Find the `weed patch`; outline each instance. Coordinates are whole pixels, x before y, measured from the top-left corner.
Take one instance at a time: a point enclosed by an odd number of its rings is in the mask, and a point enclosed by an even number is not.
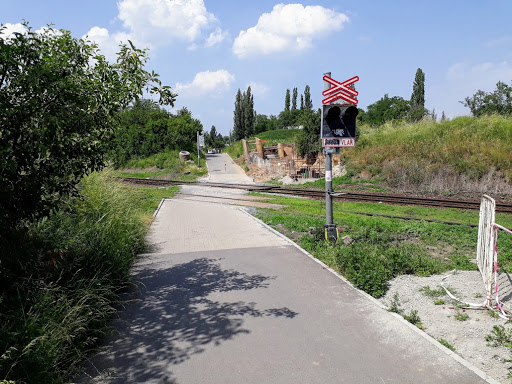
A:
[[[512,329],[507,329],[501,325],[495,325],[492,330],[491,333],[486,336],[485,340],[490,343],[490,345],[494,347],[501,346],[512,349]]]
[[[421,320],[418,314],[418,311],[416,310],[411,310],[410,314],[404,314],[402,315],[405,320],[421,329],[423,329],[423,327],[421,323]]]
[[[469,319],[469,315],[465,312],[460,312],[460,311],[458,308],[455,317],[455,319],[458,321],[467,321]]]
[[[444,339],[440,339],[438,340],[440,344],[441,344],[449,349],[454,352],[456,351],[455,347],[454,347],[448,342]]]
[[[446,294],[445,290],[443,288],[433,289],[432,289],[428,286],[426,286],[421,288],[420,287],[419,291],[428,296],[434,297],[438,297],[445,296]]]

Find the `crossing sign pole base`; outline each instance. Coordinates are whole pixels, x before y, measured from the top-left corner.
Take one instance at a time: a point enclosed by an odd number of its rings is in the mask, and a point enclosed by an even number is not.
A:
[[[337,226],[333,224],[330,225],[328,224],[324,226],[325,230],[325,240],[334,245],[338,243],[339,238],[339,234]]]

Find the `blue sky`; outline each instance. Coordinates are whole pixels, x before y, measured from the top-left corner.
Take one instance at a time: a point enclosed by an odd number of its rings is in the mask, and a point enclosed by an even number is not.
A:
[[[410,99],[415,72],[420,67],[426,74],[426,107],[451,117],[469,114],[469,110],[458,102],[480,90],[492,91],[498,81],[512,83],[512,0],[389,1],[363,0],[356,1],[322,0],[287,3],[265,0],[243,2],[230,0],[65,0],[0,0],[0,23],[15,31],[23,18],[36,30],[52,22],[55,28],[69,30],[77,37],[87,36],[98,43],[106,57],[112,57],[120,40],[132,39],[139,48],[149,47],[151,60],[146,67],[160,74],[161,80],[179,94],[174,109],[187,106],[208,131],[213,124],[224,136],[232,129],[235,94],[239,88],[243,91],[251,84],[257,113],[277,115],[283,108],[286,89],[297,87],[300,95],[306,85],[310,85],[315,109],[321,106],[324,72],[331,72],[333,78],[342,81],[358,75],[359,107],[365,108],[387,94]]]

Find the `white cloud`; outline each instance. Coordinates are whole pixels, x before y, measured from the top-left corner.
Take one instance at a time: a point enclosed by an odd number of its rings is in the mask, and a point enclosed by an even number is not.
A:
[[[270,13],[265,13],[260,17],[256,26],[240,32],[233,45],[233,53],[240,58],[261,55],[267,55],[287,50],[297,52],[309,48],[312,44],[313,39],[326,35],[330,32],[342,29],[344,24],[350,19],[344,14],[319,6],[304,6],[300,4],[277,4]]]
[[[469,88],[482,89],[486,89],[493,88],[498,81],[510,82],[512,79],[512,62],[503,61],[498,63],[487,62],[471,65],[464,63],[458,63],[453,65],[448,69],[446,78],[450,82],[459,84]]]
[[[191,43],[200,37],[203,30],[211,28],[212,24],[217,22],[215,16],[207,11],[203,0],[123,0],[118,3],[119,18],[132,34],[145,41],[150,41],[156,43],[164,43],[176,40],[183,40]]]
[[[216,28],[216,30],[210,34],[206,40],[205,45],[205,47],[211,47],[220,43],[228,36],[227,32],[223,31],[219,28]]]
[[[494,47],[506,45],[510,45],[511,42],[512,44],[512,36],[504,36],[488,41],[486,44],[487,47]]]
[[[480,90],[487,92],[492,92],[496,87],[497,82],[501,81],[510,85],[512,81],[512,62],[504,61],[495,63],[487,62],[475,64],[461,63],[457,63],[448,68],[442,84],[435,84],[428,90],[426,99],[430,100],[429,104],[434,107],[439,114],[444,110],[448,117],[454,117],[459,115],[470,114],[469,108],[463,106],[459,101],[463,101],[466,97],[470,97]]]
[[[24,34],[27,32],[25,27],[20,23],[15,24],[7,23],[3,25],[4,29],[2,29],[0,34],[0,38],[7,40],[11,38],[14,33],[17,33]]]
[[[235,79],[235,77],[226,70],[219,70],[215,71],[206,71],[197,73],[191,83],[176,83],[175,91],[181,96],[202,96],[206,94],[215,95],[229,88]]]
[[[8,39],[12,38],[14,33],[27,34],[27,29],[24,25],[20,23],[14,24],[7,23],[3,25],[5,27],[0,34],[0,38],[4,38]],[[37,34],[45,34],[49,36],[51,35],[58,36],[63,34],[57,29],[52,28],[45,26],[33,31]]]
[[[256,96],[263,96],[269,92],[270,91],[270,87],[261,83],[251,82],[247,85],[246,90],[250,85],[252,94]]]
[[[146,48],[150,48],[150,45],[136,39],[130,34],[122,32],[111,34],[107,29],[96,26],[88,31],[83,37],[83,38],[91,41],[97,44],[102,54],[110,61],[115,61],[120,48],[120,44],[128,44],[129,39],[135,46],[140,49]]]

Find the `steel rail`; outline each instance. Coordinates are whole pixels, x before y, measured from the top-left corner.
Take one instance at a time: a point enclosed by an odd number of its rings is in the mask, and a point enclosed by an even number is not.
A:
[[[339,191],[331,195],[335,201],[348,201],[371,202],[401,205],[424,206],[430,207],[449,208],[473,210],[480,210],[480,202],[477,200],[472,200],[440,198],[432,198],[392,194],[374,193],[348,192]],[[315,199],[325,199],[325,191],[294,188],[275,186],[252,184],[233,184],[201,182],[188,182],[172,180],[142,179],[136,178],[121,178],[122,182],[157,187],[165,187],[175,185],[200,185],[206,187],[212,187],[241,189],[255,192],[259,192],[307,197]],[[512,213],[512,203],[500,201],[496,203],[496,212],[505,213]]]

